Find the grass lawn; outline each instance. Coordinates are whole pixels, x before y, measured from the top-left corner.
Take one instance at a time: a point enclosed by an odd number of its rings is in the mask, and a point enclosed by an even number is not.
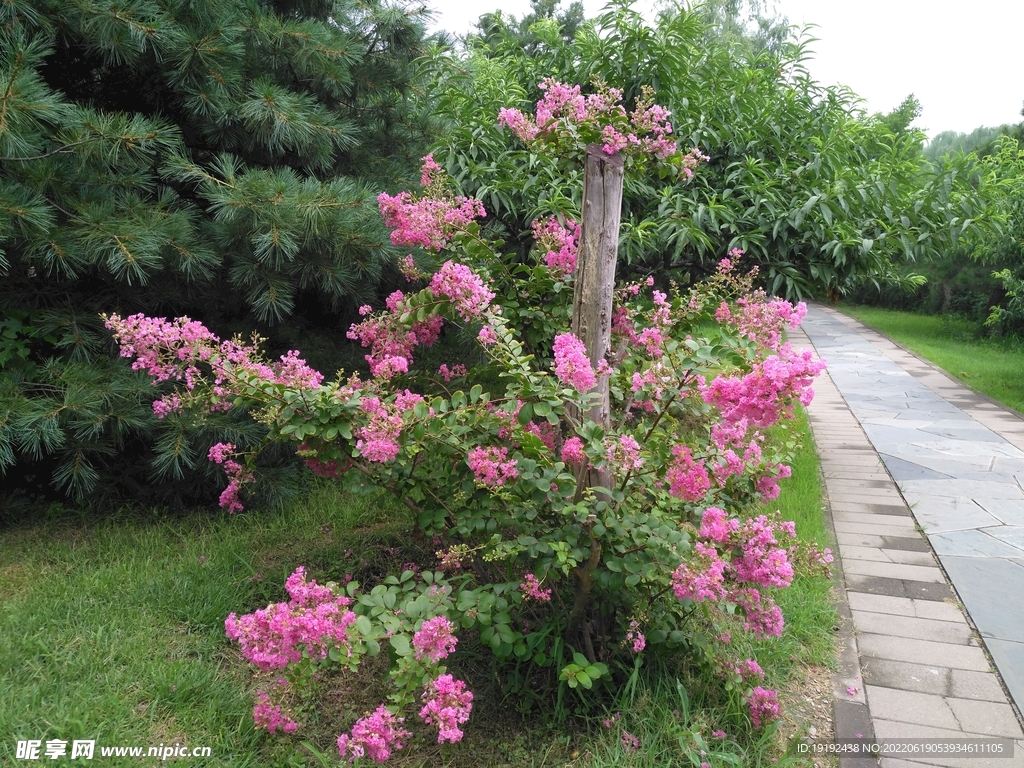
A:
[[[351,574],[369,586],[398,564],[424,557],[406,536],[412,521],[401,506],[375,496],[347,497],[325,482],[314,485],[299,503],[275,513],[112,514],[101,520],[60,518],[9,528],[0,534],[0,733],[0,764],[14,764],[17,740],[42,740],[95,740],[97,765],[156,765],[156,759],[100,757],[100,746],[209,746],[211,758],[175,761],[180,765],[237,766],[340,765],[332,741],[360,714],[382,701],[387,688],[369,677],[324,681],[318,706],[309,708],[303,729],[291,736],[271,736],[252,727],[253,670],[224,636],[223,621],[229,612],[244,613],[284,598],[283,581],[299,564],[321,582]],[[623,690],[605,692],[588,714],[557,723],[535,710],[525,715],[500,685],[488,654],[464,637],[451,665],[478,693],[463,743],[437,746],[423,733],[391,760],[402,766],[690,766],[704,743],[713,765],[765,766],[780,755],[782,736],[802,735],[812,723],[804,709],[807,679],[827,679],[834,658],[833,629],[837,618],[829,602],[830,580],[822,576],[801,576],[778,597],[788,623],[781,640],[749,645],[769,674],[765,686],[781,688],[786,715],[779,733],[750,734],[745,711],[726,705],[720,682],[692,676],[684,664],[649,662]],[[808,436],[781,497],[769,507],[796,521],[800,536],[827,544],[816,456]],[[629,751],[623,742],[623,731],[639,738],[639,750]],[[305,741],[327,756],[320,760],[301,744]],[[711,740],[715,727],[728,731],[726,739]],[[77,763],[66,756],[52,764]],[[805,764],[784,758],[780,764]]]
[[[978,337],[978,324],[961,319],[904,312],[862,306],[841,304],[839,309],[887,335],[975,389],[1020,412],[1024,412],[1024,349],[1019,342]]]

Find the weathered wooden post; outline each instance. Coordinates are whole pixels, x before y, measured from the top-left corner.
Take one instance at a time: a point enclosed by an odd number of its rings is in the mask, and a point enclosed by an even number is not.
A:
[[[591,365],[596,369],[609,350],[613,312],[613,298],[623,190],[624,162],[620,153],[607,155],[599,144],[590,144],[586,150],[580,243],[578,247],[572,315],[572,333],[585,344]],[[589,561],[578,568],[576,598],[567,631],[571,642],[582,640],[587,657],[593,662],[595,656],[585,615],[593,585],[593,573],[600,564],[602,552],[600,542],[592,533],[596,519],[590,519],[585,526],[590,537],[591,548]],[[599,376],[596,392],[600,395],[599,403],[590,410],[586,417],[608,430],[610,426],[610,398],[608,376]],[[611,488],[614,478],[608,469],[583,472],[578,479],[578,497],[588,487]]]
[[[591,365],[596,369],[608,352],[610,345],[617,252],[621,215],[624,168],[623,157],[618,153],[608,156],[598,144],[590,144],[586,152],[580,242],[578,248],[572,315],[572,331],[585,345]],[[597,391],[601,402],[587,414],[589,419],[607,429],[610,424],[610,403],[608,378],[603,376],[598,378]],[[603,482],[592,482],[588,485],[610,486]]]

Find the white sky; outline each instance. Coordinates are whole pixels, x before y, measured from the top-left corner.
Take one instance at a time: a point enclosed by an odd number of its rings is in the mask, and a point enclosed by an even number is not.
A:
[[[969,132],[978,127],[1022,122],[1021,109],[1024,102],[1024,67],[1020,34],[1024,31],[1024,0],[972,0],[968,4],[951,0],[777,0],[777,10],[795,25],[817,24],[810,34],[818,40],[810,45],[814,55],[807,65],[813,76],[824,85],[845,84],[864,99],[868,112],[887,112],[898,106],[907,95],[913,92],[924,108],[916,124],[931,136],[945,130]],[[435,27],[459,34],[467,32],[481,14],[499,9],[518,17],[529,11],[529,0],[425,0],[437,12]],[[598,13],[606,0],[583,0],[588,17]],[[640,9],[652,7],[651,0],[639,0]]]

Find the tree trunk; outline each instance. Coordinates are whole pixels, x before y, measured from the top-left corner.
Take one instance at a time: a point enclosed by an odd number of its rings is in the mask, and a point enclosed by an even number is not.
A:
[[[617,250],[621,217],[624,165],[621,154],[607,155],[598,144],[590,144],[586,153],[580,242],[578,249],[572,318],[572,331],[585,345],[591,365],[596,369],[609,351],[610,345]],[[590,657],[593,653],[585,618],[593,585],[593,574],[601,562],[601,546],[592,532],[596,519],[592,518],[584,525],[591,540],[591,557],[577,568],[577,592],[566,636],[579,650],[581,640]],[[585,416],[606,429],[610,426],[610,398],[608,376],[599,376],[596,390],[601,399]],[[610,472],[604,469],[590,471],[588,476],[579,478],[581,488],[592,487],[611,488],[614,480]],[[571,414],[579,419],[582,414]]]

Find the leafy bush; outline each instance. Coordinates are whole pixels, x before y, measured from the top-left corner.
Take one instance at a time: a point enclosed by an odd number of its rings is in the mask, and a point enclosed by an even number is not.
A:
[[[756,660],[732,658],[730,632],[778,637],[784,619],[770,592],[790,585],[796,564],[825,566],[830,555],[792,546],[793,524],[743,511],[777,495],[795,444],[765,441],[764,429],[784,423],[796,401],[809,402],[811,381],[824,364],[782,342],[783,329],[798,324],[806,308],[767,298],[733,263],[742,253],[734,250],[705,284],[670,296],[646,281],[622,284],[604,307],[590,295],[597,234],[570,221],[536,221],[537,246],[528,263],[481,236],[481,201],[453,195],[438,164],[426,157],[420,194],[380,195],[379,203],[396,244],[420,244],[433,253],[454,256],[429,273],[411,256],[402,266],[419,289],[391,294],[383,313],[361,308],[364,320],[349,331],[367,347],[372,379],[351,376],[330,382],[292,354],[267,362],[254,346],[219,339],[196,321],[110,316],[107,320],[124,353],[156,380],[181,383],[154,406],[160,414],[248,409],[268,430],[269,442],[292,444],[315,472],[358,486],[366,480],[397,495],[417,516],[417,536],[437,546],[436,562],[419,564],[364,591],[359,584],[317,585],[298,570],[288,581],[289,601],[228,622],[228,633],[258,667],[285,672],[283,689],[304,685],[317,670],[334,665],[351,666],[388,648],[395,693],[337,741],[341,756],[383,761],[409,737],[401,714],[413,706],[444,742],[459,739],[473,696],[441,663],[456,647],[458,631],[474,631],[503,664],[553,668],[569,690],[589,691],[610,682],[615,665],[658,650],[680,651],[725,678],[725,688],[747,703],[755,728],[779,716],[776,693],[758,685],[763,673]],[[577,88],[548,80],[535,117],[506,110],[501,119],[519,129],[534,151],[575,153],[590,140],[586,153],[638,171],[656,166],[689,178],[700,157],[671,150],[664,140],[664,112],[649,94],[628,114],[613,89],[586,96]],[[461,327],[477,338],[477,355],[432,375],[413,376],[415,354],[436,339],[443,323]],[[208,455],[230,478],[220,503],[236,511],[253,476],[252,458],[221,442]],[[257,695],[256,722],[272,730],[299,727],[276,690]],[[595,302],[605,318],[603,352],[596,354],[580,316]],[[617,201],[610,202],[605,214],[617,220]],[[523,327],[535,333],[529,352]]]

